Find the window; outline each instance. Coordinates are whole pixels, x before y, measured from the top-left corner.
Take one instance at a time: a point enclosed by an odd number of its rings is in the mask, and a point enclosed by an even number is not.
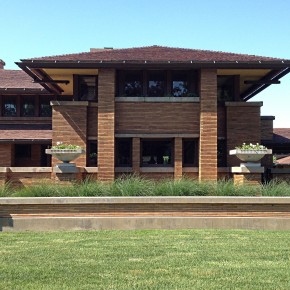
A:
[[[115,158],[115,163],[116,167],[131,167],[132,165],[132,138],[116,138],[115,145],[115,153],[116,151]]]
[[[141,165],[144,166],[173,166],[173,140],[150,140],[142,139],[141,142],[141,155],[142,153],[141,160]]]
[[[39,115],[42,117],[51,117],[52,115],[52,109],[50,103],[50,98],[41,96],[40,98],[39,109]]]
[[[95,76],[79,76],[79,94],[78,99],[81,101],[97,101],[97,77]]]
[[[31,117],[35,115],[35,100],[34,96],[22,96],[21,99],[21,116],[27,117]]]
[[[234,76],[217,76],[217,94],[218,100],[219,102],[232,101],[234,100]]]
[[[166,83],[165,72],[161,71],[152,71],[148,72],[148,96],[151,97],[161,97],[165,95],[166,90]]]
[[[5,96],[3,99],[3,116],[10,116],[8,117],[16,116],[17,114],[17,107],[16,102],[17,104],[16,97],[17,96]]]
[[[15,159],[20,158],[25,158],[30,159],[31,157],[31,145],[29,144],[15,144]]]
[[[141,96],[142,94],[142,72],[140,71],[133,71],[131,72],[126,72],[124,76],[124,81],[123,85],[124,87],[122,88],[125,96],[132,97]]]
[[[193,167],[198,166],[198,139],[184,139],[183,142],[183,166],[186,167]]]
[[[97,141],[90,141],[87,146],[88,148],[87,152],[88,152],[87,160],[88,167],[97,167],[98,151]]]
[[[187,97],[189,92],[188,81],[188,74],[184,72],[173,72],[172,75],[172,95],[175,97]]]
[[[218,167],[226,167],[227,165],[227,144],[225,139],[218,139],[217,144],[217,151]]]

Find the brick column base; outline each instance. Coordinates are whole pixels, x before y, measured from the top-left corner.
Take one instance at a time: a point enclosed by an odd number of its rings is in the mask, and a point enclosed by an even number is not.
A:
[[[261,173],[247,173],[243,174],[233,174],[234,184],[237,185],[244,185],[242,184],[249,185],[260,185],[261,183]]]

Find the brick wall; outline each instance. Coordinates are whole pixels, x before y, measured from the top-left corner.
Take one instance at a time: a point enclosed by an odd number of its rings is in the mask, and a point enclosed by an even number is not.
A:
[[[14,144],[5,144],[1,143],[0,146],[0,167],[6,167],[13,166],[14,147]]]
[[[98,179],[104,181],[110,181],[114,180],[114,165],[115,131],[115,70],[111,69],[99,69],[98,88],[98,171]]]
[[[52,124],[53,133],[52,136],[52,145],[56,145],[57,142],[62,142],[68,144],[80,145],[83,149],[86,149],[87,129],[87,104],[83,104],[82,102],[70,102],[70,105],[66,105],[65,101],[63,105],[59,101],[60,105],[53,105]],[[84,154],[77,159],[73,162],[80,166],[86,166],[86,155]],[[52,166],[60,162],[56,159],[52,158]]]
[[[177,138],[179,137],[175,138],[174,149],[174,179],[177,180],[182,178],[182,138]]]
[[[88,109],[88,131],[87,133],[88,137],[97,137],[98,131],[98,107],[93,107],[89,106]]]
[[[134,133],[180,133],[199,134],[199,103],[135,103],[116,103],[116,133],[127,133],[125,132]]]
[[[200,77],[200,137],[199,160],[199,180],[217,180],[217,74],[216,70],[201,70]]]
[[[132,145],[132,162],[133,172],[138,174],[140,171],[140,138],[133,138]]]
[[[274,117],[270,118],[266,118],[262,116],[261,119],[261,140],[265,141],[268,140],[272,140],[273,136],[273,123]]]
[[[227,103],[227,152],[232,149],[245,143],[261,143],[261,136],[260,113],[260,108],[262,104],[258,102],[254,103],[250,103],[242,102],[235,103],[231,102],[232,103]],[[227,161],[227,166],[239,166],[240,162],[237,157],[233,156],[228,156]]]

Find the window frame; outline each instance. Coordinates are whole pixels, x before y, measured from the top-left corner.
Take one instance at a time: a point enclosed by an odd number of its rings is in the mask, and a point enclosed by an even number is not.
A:
[[[140,138],[140,167],[174,167],[174,146],[175,146],[174,142],[174,138]],[[143,161],[143,149],[144,145],[143,142],[145,141],[150,142],[154,142],[154,141],[158,142],[163,141],[170,141],[171,145],[171,149],[170,147],[171,153],[171,163],[169,164],[144,164]]]
[[[198,167],[199,161],[199,138],[183,138],[182,141],[182,166],[185,167]],[[185,142],[194,142],[194,161],[193,163],[189,163],[185,162]]]
[[[132,138],[119,137],[115,138],[115,167],[132,167],[133,165],[133,138]],[[129,155],[128,160],[129,160],[128,164],[124,163],[119,163],[118,161],[119,153],[118,151],[120,144],[118,144],[119,141],[123,141],[130,142],[129,147]]]
[[[98,101],[98,75],[86,75],[76,74],[78,75],[73,75],[73,100],[78,101],[99,102]],[[94,77],[95,79],[95,99],[93,100],[81,100],[81,93],[80,95],[81,89],[81,79],[86,77]]]

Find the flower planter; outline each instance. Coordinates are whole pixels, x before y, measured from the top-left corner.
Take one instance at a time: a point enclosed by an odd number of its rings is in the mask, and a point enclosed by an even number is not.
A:
[[[261,149],[257,150],[251,149],[233,149],[235,150],[230,150],[230,155],[236,155],[241,161],[248,162],[257,162],[261,160],[266,154],[272,154],[272,150],[270,149]]]
[[[80,155],[85,153],[85,151],[81,149],[46,149],[45,152],[47,154],[51,154],[51,155],[64,163],[68,163],[74,160],[80,156]]]

